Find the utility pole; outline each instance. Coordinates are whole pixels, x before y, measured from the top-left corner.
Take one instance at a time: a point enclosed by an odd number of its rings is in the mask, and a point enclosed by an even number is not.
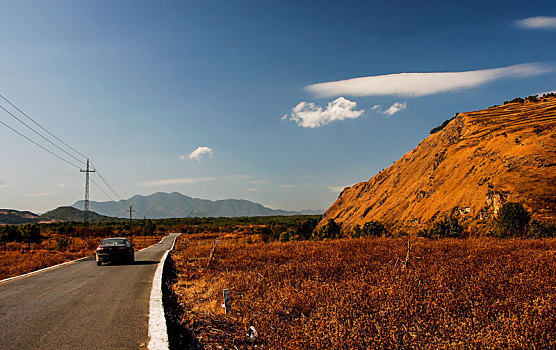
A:
[[[128,210],[130,214],[130,226],[132,223],[132,212],[134,212],[136,211],[132,209],[132,206],[130,206],[129,210]]]
[[[89,159],[87,159],[86,168],[86,170],[79,169],[81,173],[82,172],[86,173],[85,195],[84,212],[84,224],[86,225],[88,224],[89,204],[89,173],[94,172],[96,171],[94,170],[89,170]]]

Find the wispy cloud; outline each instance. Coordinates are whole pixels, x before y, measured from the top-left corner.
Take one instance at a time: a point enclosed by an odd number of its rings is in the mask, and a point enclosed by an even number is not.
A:
[[[63,189],[63,188],[67,188],[68,187],[67,185],[63,183],[58,183],[60,184],[56,184],[55,187]]]
[[[247,188],[246,191],[249,192],[257,192],[261,190],[258,188]]]
[[[336,120],[354,119],[359,117],[364,113],[364,109],[356,110],[356,102],[348,100],[343,97],[340,97],[329,103],[325,109],[310,102],[301,102],[291,110],[290,114],[285,114],[282,118],[282,120],[290,119],[296,122],[299,126],[309,128],[317,128]]]
[[[547,91],[538,93],[535,95],[539,96],[542,96],[546,94],[549,94],[556,93],[556,90],[550,90],[552,91]]]
[[[191,184],[219,180],[219,177],[204,177],[202,178],[183,178],[165,179],[149,181],[138,183],[139,186],[146,187],[167,186],[172,185],[176,185]]]
[[[192,160],[196,160],[199,162],[202,157],[207,156],[212,157],[213,153],[213,149],[209,147],[205,146],[200,146],[192,152],[186,155],[180,155],[180,159],[183,160],[189,159]]]
[[[24,195],[27,197],[46,197],[55,195],[55,193],[51,192],[39,192],[35,193],[31,193]]]
[[[391,116],[407,108],[407,104],[406,102],[400,103],[401,102],[397,102],[395,103],[383,112],[386,115]]]
[[[257,184],[264,184],[267,182],[264,180],[249,180],[251,181],[246,181],[250,184],[256,185]]]
[[[345,187],[346,186],[326,186],[326,188],[334,192],[342,192]]]
[[[0,180],[0,188],[8,188],[14,186],[10,184],[5,184],[4,181]]]
[[[527,29],[556,29],[556,17],[540,16],[535,17],[531,17],[515,21],[514,23],[519,27]]]
[[[386,110],[382,110],[382,106],[380,105],[376,105],[372,107],[372,110],[377,110],[377,112],[385,115],[389,117],[407,108],[407,101],[402,102],[396,102],[388,108]]]
[[[553,67],[536,63],[529,63],[506,67],[471,71],[453,72],[411,73],[402,73],[362,77],[338,81],[320,83],[307,86],[306,89],[319,97],[350,96],[372,96],[387,95],[411,97],[416,97],[451,91],[456,91],[480,86],[493,81],[505,78],[527,77],[554,71]]]
[[[293,185],[287,184],[283,184],[278,186],[280,187],[278,188],[293,188]]]

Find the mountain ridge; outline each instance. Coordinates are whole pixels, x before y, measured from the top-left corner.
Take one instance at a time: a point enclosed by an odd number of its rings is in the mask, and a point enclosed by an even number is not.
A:
[[[166,193],[164,192],[157,192],[147,196],[139,195],[135,195],[126,200],[121,200],[117,202],[111,201],[101,202],[89,201],[89,209],[103,215],[117,217],[129,217],[128,209],[131,206],[133,210],[136,210],[135,215],[139,217],[144,217],[152,219],[165,218],[194,217],[224,217],[247,216],[295,215],[300,215],[300,212],[275,209],[269,208],[257,203],[241,199],[228,199],[212,201],[210,200],[190,197],[177,192]],[[84,201],[80,200],[70,206],[76,208],[83,208]]]

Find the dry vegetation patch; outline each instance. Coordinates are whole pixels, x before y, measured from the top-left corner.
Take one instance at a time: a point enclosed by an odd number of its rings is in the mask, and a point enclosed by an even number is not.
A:
[[[413,240],[408,265],[406,240],[390,238],[347,239],[321,242],[309,241],[281,243],[247,243],[245,238],[221,239],[212,262],[207,269],[208,259],[217,235],[181,236],[172,255],[175,272],[172,289],[176,304],[173,316],[179,320],[183,333],[192,334],[191,344],[208,349],[226,348],[307,349],[409,348],[554,348],[556,344],[556,240],[504,240],[485,238],[469,239]],[[232,299],[232,312],[227,317],[221,307],[223,288],[229,289]],[[246,336],[252,325],[259,335],[253,341]]]

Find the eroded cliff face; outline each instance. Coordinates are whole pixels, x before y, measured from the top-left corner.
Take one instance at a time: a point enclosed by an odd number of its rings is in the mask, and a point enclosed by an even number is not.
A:
[[[497,214],[500,207],[507,201],[519,202],[532,212],[534,218],[553,221],[556,217],[556,98],[550,98],[534,103],[513,103],[474,112],[461,113],[441,131],[426,138],[415,148],[392,165],[369,180],[344,189],[337,200],[326,212],[321,225],[331,218],[341,225],[343,231],[348,231],[356,224],[362,224],[371,220],[380,220],[395,228],[414,231],[443,216],[456,215],[470,227],[479,227]]]

